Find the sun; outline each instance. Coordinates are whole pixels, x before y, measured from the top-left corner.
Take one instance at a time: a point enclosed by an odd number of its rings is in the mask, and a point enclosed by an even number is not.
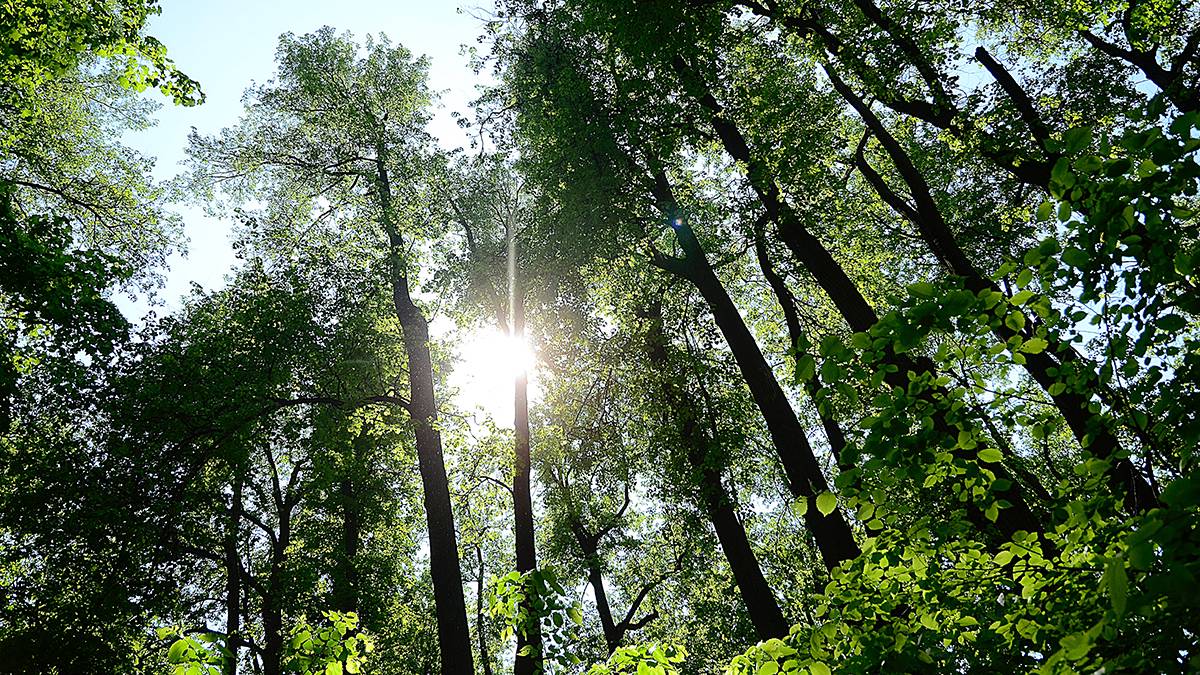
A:
[[[512,427],[514,413],[513,402],[515,378],[524,372],[529,379],[529,396],[532,401],[536,392],[536,355],[526,340],[509,335],[495,328],[486,328],[468,334],[457,348],[459,359],[450,378],[450,384],[458,390],[456,404],[469,412],[479,410],[494,419],[499,427]]]

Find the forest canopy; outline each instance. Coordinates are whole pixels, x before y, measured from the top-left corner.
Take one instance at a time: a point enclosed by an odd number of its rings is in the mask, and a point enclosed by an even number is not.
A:
[[[429,59],[384,34],[354,35],[336,26],[278,36],[272,76],[246,85],[235,124],[186,136],[183,172],[165,181],[127,139],[153,126],[156,105],[203,106],[205,95],[147,26],[164,9],[157,0],[10,0],[0,5],[0,673],[623,675],[830,673],[1195,673],[1200,622],[1200,6],[1189,0],[957,2],[881,0],[500,0],[472,11],[479,35],[465,51],[482,82],[457,121],[472,142],[459,148],[430,131],[439,104]],[[222,285],[162,304],[162,280],[186,245],[187,212],[230,223],[236,261]],[[463,383],[463,340],[481,346],[500,386]],[[126,297],[158,298],[159,312],[133,317]],[[503,415],[469,403],[502,400]]]

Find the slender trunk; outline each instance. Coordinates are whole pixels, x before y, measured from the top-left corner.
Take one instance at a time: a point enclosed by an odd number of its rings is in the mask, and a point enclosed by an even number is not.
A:
[[[693,457],[693,466],[700,474],[702,498],[705,510],[713,525],[719,541],[747,608],[751,620],[760,639],[783,638],[789,633],[789,626],[762,572],[742,524],[721,481],[720,475],[711,465],[699,464],[704,459]]]
[[[239,471],[233,482],[230,508],[223,545],[224,564],[226,569],[226,603],[225,641],[229,656],[224,660],[223,675],[237,675],[238,660],[237,656],[240,643],[241,597],[241,564],[237,546],[242,515],[242,500],[243,478]]]
[[[696,418],[697,404],[672,377],[672,368],[658,310],[655,306],[651,311],[651,324],[647,344],[650,360],[661,374],[662,389],[664,400],[679,429],[688,463],[692,469],[700,503],[713,525],[723,552],[728,562],[751,621],[761,639],[782,638],[788,634],[788,624],[762,572],[742,524],[738,518],[709,449],[716,440],[707,436]]]
[[[431,575],[437,616],[441,669],[445,673],[474,673],[473,654],[469,632],[453,513],[440,435],[430,350],[428,321],[412,298],[403,258],[404,243],[392,214],[391,191],[386,164],[386,149],[381,144],[377,148],[376,186],[381,214],[381,223],[388,237],[394,308],[401,327],[407,360],[410,400],[407,407],[414,428],[419,471],[421,476],[429,539]]]
[[[709,111],[711,124],[726,152],[746,167],[749,180],[768,216],[777,226],[779,236],[827,294],[854,332],[867,332],[879,318],[857,287],[823,244],[803,224],[784,199],[776,182],[767,167],[754,156],[737,126],[725,116],[721,106],[707,89],[692,76],[685,62],[678,58],[676,68],[697,90],[696,95],[701,105]],[[1030,510],[1017,484],[1003,467],[993,464],[990,468],[998,478],[1010,480],[1009,488],[996,494],[1013,505],[999,512],[996,525],[1005,537],[1010,538],[1016,531],[1040,532],[1045,528]],[[922,367],[905,355],[892,353],[886,357],[886,364],[898,366],[884,378],[889,386],[908,389],[909,374],[930,371],[930,367]],[[951,426],[938,413],[935,425],[950,434]],[[972,518],[980,526],[986,525],[975,513]],[[973,459],[960,451],[954,451],[965,459]]]
[[[517,570],[523,574],[537,568],[531,488],[530,432],[527,395],[528,373],[523,369],[516,374],[514,386],[514,433],[515,441],[513,489],[514,513],[515,553]],[[514,222],[507,222],[506,227],[510,312],[513,341],[524,341],[525,320],[524,294],[517,277]],[[518,635],[517,654],[514,664],[514,675],[531,675],[542,670],[541,642],[537,622],[533,622],[531,635]],[[533,647],[534,653],[528,656],[520,655],[526,645]]]
[[[342,504],[342,550],[338,562],[339,569],[334,588],[334,603],[337,610],[344,612],[358,612],[358,589],[356,564],[360,538],[361,521],[359,505],[352,480],[348,477],[341,480],[339,488]]]
[[[411,298],[406,277],[398,277],[394,282],[394,301],[403,332],[408,362],[410,393],[409,412],[415,428],[416,446],[429,534],[431,575],[433,583],[442,673],[470,673],[474,670],[452,506],[442,450],[433,381],[427,320]]]
[[[787,397],[732,300],[712,269],[690,226],[685,219],[678,218],[672,223],[684,255],[679,272],[696,287],[704,298],[736,361],[753,398],[765,421],[793,494],[809,501],[805,522],[815,539],[825,565],[831,569],[843,561],[857,557],[859,550],[852,533],[839,508],[827,515],[822,514],[815,504],[816,497],[829,489],[820,465]]]
[[[755,251],[764,277],[768,282],[784,315],[791,345],[798,362],[805,355],[798,351],[802,343],[806,343],[796,307],[795,298],[783,277],[776,272],[767,251],[763,224],[761,220],[755,225]],[[843,451],[846,445],[846,437],[839,423],[830,415],[823,413],[817,403],[819,391],[823,386],[818,375],[814,372],[812,376],[804,380],[805,389],[812,400],[827,436],[831,453],[841,469],[851,468],[849,464],[843,464]]]
[[[279,600],[275,595],[276,591],[275,586],[269,586],[269,596],[262,599],[263,604],[261,614],[264,637],[262,654],[264,675],[280,675],[283,647],[283,639],[282,616]]]
[[[623,636],[619,633],[611,612],[611,608],[604,585],[601,563],[596,544],[587,534],[583,532],[581,524],[577,522],[572,524],[575,536],[583,555],[583,561],[588,573],[588,581],[592,588],[607,648],[610,654],[619,647]]]
[[[483,675],[492,675],[492,669],[487,644],[486,621],[483,606],[485,579],[485,566],[482,549],[477,543],[475,547],[477,562],[477,571],[476,616],[479,649]]]
[[[279,529],[277,539],[273,542],[270,566],[265,592],[262,601],[261,617],[264,635],[263,650],[263,675],[281,675],[283,654],[284,634],[282,617],[283,571],[287,549],[290,544],[290,507],[284,505],[279,511]]]
[[[359,598],[357,559],[361,539],[362,511],[354,479],[362,469],[363,456],[370,441],[365,429],[354,437],[347,466],[339,484],[339,489],[342,514],[341,551],[338,558],[333,590],[333,601],[336,609],[343,612],[358,612]]]
[[[1024,459],[1016,453],[1005,436],[985,412],[977,409],[976,413],[983,421],[997,448],[1005,453],[1006,463],[1028,489],[1034,492],[1045,505],[1053,502],[1053,497],[1043,484],[1039,478],[1024,466]]]

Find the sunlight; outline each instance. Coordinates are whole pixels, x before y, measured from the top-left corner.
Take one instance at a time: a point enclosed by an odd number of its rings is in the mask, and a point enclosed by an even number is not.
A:
[[[498,426],[510,428],[513,422],[514,379],[522,372],[528,373],[530,401],[536,399],[536,355],[525,340],[513,337],[490,326],[467,335],[458,346],[460,360],[450,378],[450,384],[458,389],[457,404],[469,411],[480,410],[494,418]]]

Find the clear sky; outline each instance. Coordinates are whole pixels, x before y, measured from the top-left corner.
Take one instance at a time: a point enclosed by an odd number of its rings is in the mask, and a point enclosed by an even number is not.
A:
[[[165,181],[180,172],[188,133],[194,127],[203,134],[214,134],[237,121],[242,111],[241,94],[251,83],[268,80],[275,72],[274,55],[279,35],[288,32],[303,34],[328,25],[359,38],[382,32],[414,53],[430,57],[430,87],[441,96],[430,130],[448,150],[468,143],[450,113],[467,113],[481,78],[472,72],[462,46],[477,45],[476,39],[483,31],[479,17],[491,8],[491,0],[189,0],[163,0],[163,13],[151,21],[147,32],[162,41],[178,67],[201,84],[208,100],[201,106],[186,108],[165,103],[157,115],[157,127],[126,136],[125,143],[156,160],[155,177]],[[199,208],[179,204],[174,209],[182,215],[188,242],[188,255],[171,257],[161,298],[169,311],[177,306],[193,281],[210,290],[222,288],[234,261],[228,222],[206,217]],[[467,408],[482,407],[502,422],[511,420],[511,372],[496,365],[509,359],[497,357],[494,338],[468,335],[460,352],[463,359],[451,384],[463,390],[457,402]],[[140,319],[149,305],[120,298],[118,304],[131,319]],[[446,333],[451,328],[440,321],[434,328]],[[163,101],[156,91],[145,95]]]

